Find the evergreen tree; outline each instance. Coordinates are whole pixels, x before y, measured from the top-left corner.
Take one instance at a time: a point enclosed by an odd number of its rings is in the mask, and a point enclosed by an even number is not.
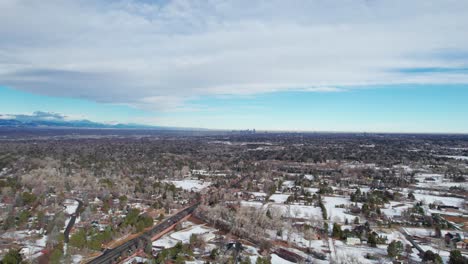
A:
[[[395,258],[399,256],[403,251],[403,245],[401,241],[397,241],[393,240],[388,246],[387,251],[389,257]]]

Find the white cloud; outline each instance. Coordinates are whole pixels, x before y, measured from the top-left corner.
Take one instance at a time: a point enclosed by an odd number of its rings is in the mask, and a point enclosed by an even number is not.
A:
[[[157,110],[184,108],[187,100],[207,95],[245,95],[292,90],[319,92],[335,92],[358,86],[410,83],[468,83],[468,73],[464,72],[403,73],[397,69],[418,68],[466,68],[468,57],[468,1],[410,0],[383,1],[363,0],[327,1],[323,0],[261,1],[182,0],[166,1],[95,1],[87,0],[65,1],[54,0],[42,1],[6,0],[0,3],[0,84],[41,94],[91,99],[95,101],[130,105]]]
[[[342,92],[346,90],[344,89],[333,87],[308,87],[310,88],[306,88],[302,89],[302,91],[309,92]]]
[[[0,120],[5,120],[14,119],[15,117],[14,115],[4,114],[0,114]]]

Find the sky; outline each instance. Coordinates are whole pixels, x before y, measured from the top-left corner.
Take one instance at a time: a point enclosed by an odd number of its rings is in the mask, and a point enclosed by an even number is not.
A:
[[[164,126],[235,129],[323,131],[468,133],[468,1],[402,0],[248,0],[79,0],[71,1],[51,0],[43,1],[3,0],[0,4],[0,119],[39,112],[62,116],[70,120],[86,119],[106,123],[135,123]]]

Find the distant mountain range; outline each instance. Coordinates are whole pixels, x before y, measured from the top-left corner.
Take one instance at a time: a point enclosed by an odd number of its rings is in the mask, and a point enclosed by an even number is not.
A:
[[[157,126],[153,126],[137,124],[108,124],[90,121],[85,119],[81,120],[69,120],[64,116],[56,113],[40,112],[36,112],[31,115],[4,115],[0,114],[0,128],[4,127],[27,128],[87,128],[118,129],[147,129],[170,130],[177,130],[181,128]]]
[[[170,127],[150,126],[135,124],[114,124],[116,125],[93,122],[88,120],[66,121],[50,121],[44,120],[26,121],[22,121],[14,119],[0,119],[0,127],[14,127],[35,128],[33,127],[41,128],[45,127],[54,128],[54,127],[61,128],[92,128],[125,129],[175,129]]]

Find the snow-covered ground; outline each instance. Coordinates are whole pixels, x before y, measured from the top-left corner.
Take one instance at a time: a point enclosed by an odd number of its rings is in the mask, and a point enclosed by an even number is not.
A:
[[[75,213],[77,209],[79,204],[78,201],[71,199],[66,199],[64,203],[64,207],[65,207],[64,211],[67,217],[67,219],[65,219],[65,223],[63,229],[64,230],[67,226],[71,218],[71,215]],[[80,217],[77,217],[76,221],[74,222],[76,223],[80,222]]]
[[[11,239],[20,240],[25,238],[29,236],[30,236],[30,232],[29,232],[25,230],[20,230],[22,231],[15,231],[7,232],[1,235],[1,238],[7,239]]]
[[[460,198],[452,197],[445,197],[433,195],[428,194],[414,193],[415,198],[417,201],[421,201],[426,204],[433,203],[446,205],[459,207],[464,204],[464,199]]]
[[[319,189],[317,188],[309,187],[311,188],[304,188],[305,191],[311,194],[313,194],[317,193]]]
[[[262,192],[251,192],[249,193],[257,197],[265,197],[268,195],[266,193]]]
[[[384,256],[386,255],[386,249],[380,248],[373,248],[366,246],[361,246],[357,245],[351,246],[346,245],[340,241],[335,241],[335,253],[332,257],[332,260],[340,260],[340,263],[348,263],[345,261],[351,259],[355,261],[358,260],[360,264],[380,263],[378,262],[373,262],[365,258],[366,253],[367,254],[379,256],[379,255]]]
[[[270,196],[270,200],[272,200],[276,203],[285,203],[290,195],[286,194],[274,194]]]
[[[45,248],[47,240],[47,236],[43,236],[42,238],[32,241],[28,241],[24,243],[24,247],[20,251],[26,259],[31,260],[35,259],[42,255],[42,250]]]
[[[343,205],[347,207],[351,205],[351,202],[348,197],[344,197],[326,196],[327,197],[322,197],[323,199],[324,204],[327,210],[328,217],[333,221],[336,222],[343,223],[347,220],[346,219],[350,222],[354,221],[355,216],[344,212],[348,209],[344,208],[338,208],[335,206]]]
[[[434,229],[422,228],[411,228],[407,227],[405,228],[404,228],[409,234],[413,236],[426,237],[434,236],[435,235],[435,231]],[[451,230],[441,230],[442,237],[443,236],[449,232],[453,234],[458,232],[457,231]]]
[[[163,236],[163,237],[157,240],[152,242],[152,246],[155,247],[170,248],[175,246],[179,241],[172,238],[168,236]]]
[[[207,187],[211,185],[211,182],[207,182],[199,180],[187,179],[189,180],[171,181],[169,182],[173,183],[177,188],[181,188],[185,190],[198,192]]]
[[[417,187],[430,188],[445,190],[447,190],[451,187],[457,187],[468,188],[468,182],[453,182],[448,180],[450,179],[443,178],[445,177],[441,174],[427,173],[420,173],[415,175],[415,179],[419,181],[416,185]]]
[[[206,242],[216,237],[214,233],[218,230],[202,225],[193,225],[185,229],[175,232],[168,234],[153,242],[152,245],[155,247],[170,248],[175,246],[179,242],[185,243],[189,243],[192,234],[196,234],[202,237]]]
[[[271,263],[274,264],[289,264],[294,263],[289,261],[288,261],[282,258],[275,254],[271,254]]]
[[[295,186],[295,185],[294,181],[291,181],[287,180],[289,181],[284,181],[282,184],[283,187],[287,188],[291,188]]]
[[[81,262],[83,258],[83,256],[79,255],[72,255],[72,262],[73,264],[77,264],[81,263]]]
[[[283,216],[287,217],[300,218],[308,219],[313,218],[318,219],[322,219],[322,213],[320,208],[318,207],[310,206],[295,204],[270,204],[268,205],[272,208],[281,212]]]
[[[189,243],[190,239],[190,238],[192,234],[201,235],[205,237],[209,237],[214,238],[213,232],[217,231],[216,230],[202,225],[198,225],[170,234],[170,237],[174,239],[183,243]]]
[[[65,212],[67,215],[71,215],[75,213],[77,209],[79,204],[78,201],[71,199],[66,199],[64,203],[65,211]]]
[[[245,201],[241,201],[241,206],[247,206],[252,207],[261,208],[266,211],[269,208],[273,208],[271,209],[277,210],[285,217],[297,218],[312,219],[310,218],[318,219],[322,219],[322,213],[319,207],[310,206],[298,204],[289,204],[269,203],[263,204],[260,202]]]
[[[385,204],[385,208],[381,209],[381,213],[382,211],[386,216],[391,217],[401,216],[403,211],[413,207],[413,204],[411,203],[404,203],[393,201],[391,201],[390,204]]]
[[[263,205],[264,204],[260,202],[250,201],[241,201],[241,206],[245,206],[252,207],[261,208]]]

